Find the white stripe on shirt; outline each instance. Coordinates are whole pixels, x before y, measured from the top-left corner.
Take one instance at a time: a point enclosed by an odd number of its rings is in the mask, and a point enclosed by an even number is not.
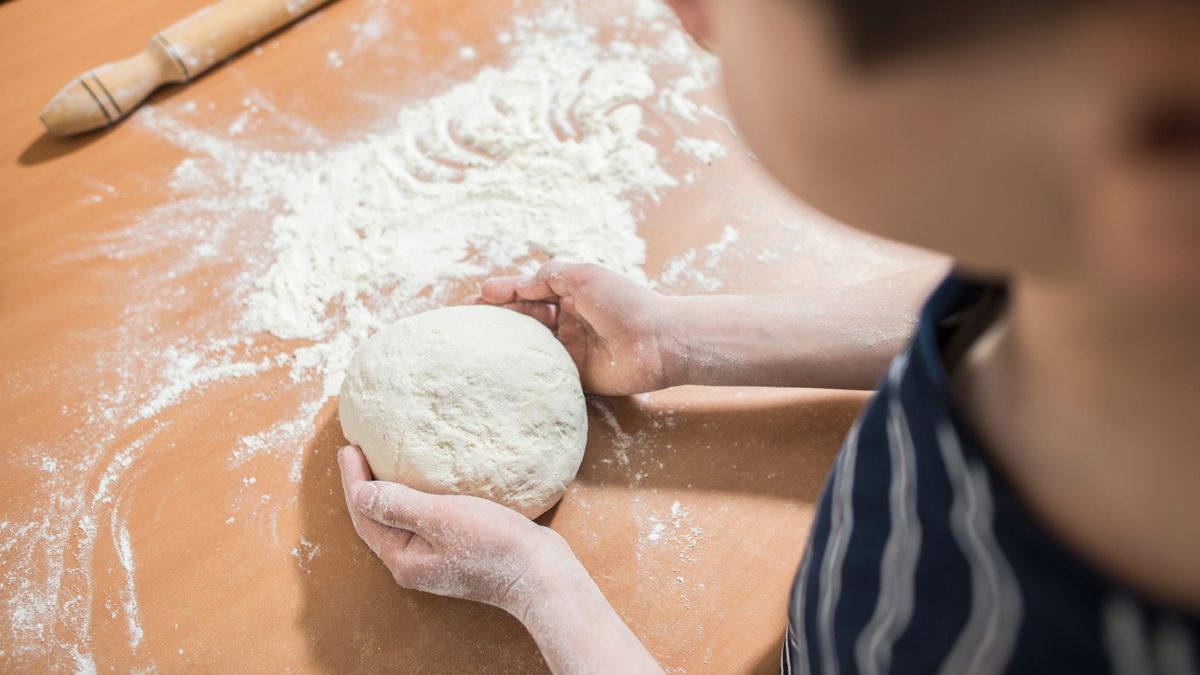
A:
[[[993,504],[986,469],[974,462],[967,464],[956,433],[949,420],[944,418],[937,421],[936,432],[938,443],[954,494],[950,517],[951,530],[969,564],[971,576],[971,604],[967,622],[939,671],[948,675],[971,672],[983,675],[1001,672],[1011,660],[1023,611],[1020,591],[1013,571],[995,539],[992,528]]]
[[[1163,622],[1156,633],[1154,645],[1155,656],[1159,671],[1164,675],[1198,675],[1197,657],[1190,633],[1177,618],[1172,617]]]
[[[1109,597],[1102,610],[1103,632],[1109,658],[1115,675],[1139,675],[1152,672],[1152,661],[1146,636],[1140,609],[1128,596],[1122,594]]]
[[[916,566],[921,546],[922,530],[917,514],[917,484],[915,447],[900,393],[900,383],[909,360],[903,356],[894,362],[889,378],[887,423],[890,460],[893,474],[889,489],[890,529],[880,565],[880,590],[874,614],[856,643],[856,659],[859,671],[868,674],[889,672],[894,643],[908,626],[912,616],[914,597]]]
[[[812,549],[810,544],[806,551],[798,572],[797,586],[791,614],[794,619],[794,623],[789,623],[787,636],[795,655],[795,664],[788,658],[786,672],[790,675],[794,673],[805,674],[810,672],[805,624],[807,584],[812,557]],[[815,516],[811,527],[815,527],[816,521]]]
[[[820,596],[818,606],[818,628],[821,644],[822,672],[826,675],[838,675],[838,665],[833,628],[834,614],[840,595],[842,570],[847,547],[853,530],[853,510],[852,501],[854,477],[860,432],[861,419],[852,429],[835,474],[832,490],[831,526],[821,566]]]

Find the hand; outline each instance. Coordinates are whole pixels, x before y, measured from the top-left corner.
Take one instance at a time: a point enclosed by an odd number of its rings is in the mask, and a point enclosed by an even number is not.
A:
[[[559,568],[568,573],[578,564],[564,540],[548,528],[537,525],[516,512],[487,500],[475,497],[430,495],[398,484],[372,480],[369,467],[360,449],[350,446],[339,451],[338,459],[346,501],[356,532],[388,568],[396,582],[402,587],[495,605],[523,620],[543,585]]]
[[[492,604],[511,613],[530,631],[553,673],[600,672],[629,673],[663,673],[653,658],[622,621],[559,535],[500,505],[477,497],[429,495],[395,483],[372,481],[369,466],[358,447],[343,447],[338,456],[346,502],[355,528],[361,538],[381,558],[401,587]]]
[[[668,298],[597,265],[550,262],[542,266],[535,275],[523,277],[515,276],[494,278],[484,283],[480,295],[469,300],[476,303],[505,306],[538,319],[555,333],[577,365],[585,391],[604,395],[626,395],[659,390],[671,386],[676,341],[669,335]]]

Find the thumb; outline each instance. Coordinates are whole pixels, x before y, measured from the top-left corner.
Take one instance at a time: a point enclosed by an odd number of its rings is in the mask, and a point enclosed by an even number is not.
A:
[[[440,508],[436,497],[396,483],[377,481],[360,481],[352,487],[353,500],[356,508],[364,515],[374,521],[387,526],[413,532],[425,537],[434,526]]]
[[[598,265],[587,263],[574,263],[551,261],[544,264],[533,277],[533,285],[542,284],[549,288],[554,294],[561,297],[572,296],[583,286],[600,276],[612,273]]]

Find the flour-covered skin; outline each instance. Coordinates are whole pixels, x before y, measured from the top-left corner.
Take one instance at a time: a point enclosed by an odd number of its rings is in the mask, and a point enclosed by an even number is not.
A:
[[[626,395],[663,389],[671,385],[669,356],[677,351],[665,322],[666,296],[596,265],[552,262],[544,265],[534,275],[500,277],[489,280],[482,286],[480,295],[467,300],[474,303],[506,306],[540,320],[556,334],[578,367],[584,389],[591,393],[606,395]]]
[[[547,550],[566,546],[551,530],[536,525],[511,510],[484,499],[467,496],[441,496],[428,494],[396,483],[373,481],[362,451],[352,445],[338,453],[347,504],[357,532],[387,566],[400,586],[490,604],[518,613],[524,611],[521,582],[529,576],[531,565]]]
[[[358,535],[384,563],[401,587],[490,604],[501,608],[520,620],[533,636],[549,666],[557,673],[619,672],[624,673],[662,673],[660,667],[621,620],[559,534],[491,501],[475,497],[430,495],[398,484],[373,481],[366,460],[359,449],[350,445],[339,452],[338,459],[348,511]]]

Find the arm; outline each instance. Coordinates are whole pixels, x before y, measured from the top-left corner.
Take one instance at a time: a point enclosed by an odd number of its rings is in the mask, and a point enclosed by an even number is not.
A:
[[[399,586],[491,604],[513,614],[530,631],[553,673],[662,673],[655,660],[621,620],[559,534],[493,502],[474,497],[430,495],[395,483],[373,481],[366,460],[358,448],[346,447],[338,454],[345,499],[355,528],[361,538],[386,565]]]
[[[910,342],[920,307],[934,286],[948,273],[944,266],[935,264],[831,292],[768,296],[687,296],[667,299],[670,328],[678,336],[670,341],[678,352],[671,357],[672,384],[700,384],[722,386],[796,386],[838,389],[873,389],[886,372],[888,364]]]
[[[533,601],[518,618],[534,638],[553,673],[581,673],[662,674],[662,669],[608,602],[582,565],[567,548],[568,556],[549,565],[554,571],[539,575],[540,592],[533,594]]]
[[[944,265],[938,264],[830,292],[774,296],[664,296],[596,266],[547,263],[532,277],[501,277],[485,283],[476,302],[503,305],[536,317],[557,333],[579,367],[585,390],[606,395],[624,395],[689,384],[867,389],[875,387],[890,361],[910,340],[918,309],[934,285],[947,273]]]

